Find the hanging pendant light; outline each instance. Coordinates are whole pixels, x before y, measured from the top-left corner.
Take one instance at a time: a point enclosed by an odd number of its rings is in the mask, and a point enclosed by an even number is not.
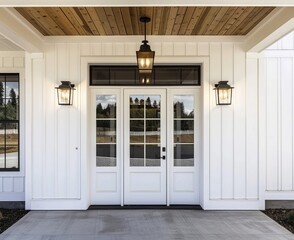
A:
[[[138,51],[136,51],[138,68],[139,68],[139,73],[142,74],[150,74],[152,73],[154,60],[155,55],[155,51],[152,51],[150,47],[150,45],[148,45],[148,41],[146,39],[146,23],[150,22],[150,18],[148,17],[141,17],[140,20],[143,24],[144,22],[144,35],[145,37],[143,41],[141,42],[144,43],[140,46],[140,50]]]

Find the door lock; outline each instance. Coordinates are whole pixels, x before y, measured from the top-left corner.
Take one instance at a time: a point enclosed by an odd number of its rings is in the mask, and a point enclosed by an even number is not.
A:
[[[165,160],[166,158],[166,156],[162,156],[161,159]]]

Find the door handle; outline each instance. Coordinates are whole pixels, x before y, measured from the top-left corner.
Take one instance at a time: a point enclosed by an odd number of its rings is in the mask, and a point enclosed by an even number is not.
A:
[[[159,157],[162,159],[165,160],[166,158],[166,156]]]

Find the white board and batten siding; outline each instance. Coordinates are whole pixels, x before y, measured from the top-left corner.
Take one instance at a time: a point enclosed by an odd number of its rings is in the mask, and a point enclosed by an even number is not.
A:
[[[264,62],[265,82],[262,82],[261,90],[262,92],[261,97],[264,103],[261,107],[264,109],[260,124],[264,125],[264,133],[262,137],[264,146],[265,168],[266,172],[265,179],[265,194],[264,198],[270,200],[283,200],[294,199],[294,32],[292,32],[268,48],[264,53]]]
[[[16,172],[0,172],[0,201],[25,201],[25,179],[24,148],[24,137],[25,131],[23,121],[24,117],[24,113],[23,109],[24,105],[24,76],[25,60],[25,56],[24,52],[20,51],[0,51],[0,73],[20,73],[20,102],[21,100],[20,124],[20,171]]]
[[[27,184],[29,189],[26,193],[27,208],[34,209],[86,209],[89,205],[90,177],[89,140],[91,136],[86,126],[89,122],[89,84],[84,71],[87,67],[81,66],[83,57],[106,58],[115,61],[122,57],[128,57],[135,63],[135,53],[140,44],[136,41],[120,41],[116,38],[93,42],[70,42],[52,39],[46,45],[44,54],[40,56],[28,56],[29,63],[27,69],[32,75],[28,84],[28,90],[31,94],[27,96],[28,128],[32,135],[31,144],[27,149],[26,156],[30,159],[27,165],[31,173]],[[237,42],[212,42],[195,41],[179,42],[165,42],[160,38],[155,37],[151,43],[152,49],[156,51],[156,58],[169,59],[179,63],[187,63],[185,59],[204,59],[206,64],[203,68],[203,98],[202,138],[204,143],[202,147],[202,156],[200,160],[201,204],[204,209],[259,209],[260,203],[259,197],[258,180],[258,115],[258,59],[254,56],[246,56],[243,43]],[[232,106],[215,106],[214,84],[221,80],[228,80],[230,84],[234,86],[233,101]],[[69,80],[76,85],[75,97],[73,106],[67,107],[58,106],[55,87],[59,85],[61,80]]]

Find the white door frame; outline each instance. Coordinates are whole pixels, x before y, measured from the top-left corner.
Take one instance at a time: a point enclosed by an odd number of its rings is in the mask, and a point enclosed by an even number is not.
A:
[[[124,204],[136,204],[143,205],[154,204],[167,205],[167,180],[166,176],[167,172],[167,167],[166,152],[162,151],[163,146],[166,150],[166,120],[167,122],[166,113],[166,88],[161,88],[159,87],[150,89],[142,88],[138,89],[124,89],[124,159]],[[132,95],[158,95],[161,97],[160,114],[160,157],[165,157],[165,159],[160,159],[160,166],[156,167],[140,166],[141,167],[130,166],[130,128],[130,113],[129,96]],[[147,177],[149,177],[149,181],[142,181],[140,177],[144,174]],[[147,185],[150,181],[154,181],[153,184]],[[155,179],[158,175],[159,179]]]
[[[118,173],[119,171],[118,185],[120,189],[120,205],[124,206],[124,166],[125,162],[122,156],[124,155],[124,138],[123,134],[124,124],[124,114],[125,112],[123,106],[124,91],[127,89],[132,90],[136,93],[138,93],[138,88],[146,90],[151,89],[154,94],[156,89],[162,89],[166,90],[166,104],[167,108],[166,113],[167,125],[166,123],[167,129],[173,129],[173,115],[172,107],[173,109],[172,98],[173,94],[190,94],[195,96],[195,132],[200,133],[194,135],[195,141],[195,155],[194,153],[196,171],[195,171],[197,179],[195,179],[197,188],[197,199],[192,203],[187,202],[181,204],[199,204],[200,192],[199,190],[200,186],[200,162],[204,160],[201,159],[201,143],[202,135],[200,130],[201,118],[202,118],[201,113],[201,87],[159,87],[151,87],[148,86],[144,87],[108,87],[103,89],[95,87],[91,87],[91,109],[95,101],[93,95],[100,94],[108,95],[111,94],[119,94],[117,105],[118,110],[117,115],[117,161]],[[168,155],[167,154],[166,179],[166,205],[175,204],[179,204],[171,201],[171,191],[173,161],[171,141],[167,142],[172,136],[172,131],[167,131],[166,147]],[[93,159],[95,159],[95,123],[92,109],[91,117],[91,125],[93,130],[91,132],[91,167],[93,167]],[[93,184],[93,176],[95,170],[91,169],[91,203],[94,204],[92,196],[92,193],[94,189]],[[101,204],[111,204],[111,202],[100,203]],[[109,172],[106,168],[105,172]],[[119,204],[116,200],[115,204]]]

